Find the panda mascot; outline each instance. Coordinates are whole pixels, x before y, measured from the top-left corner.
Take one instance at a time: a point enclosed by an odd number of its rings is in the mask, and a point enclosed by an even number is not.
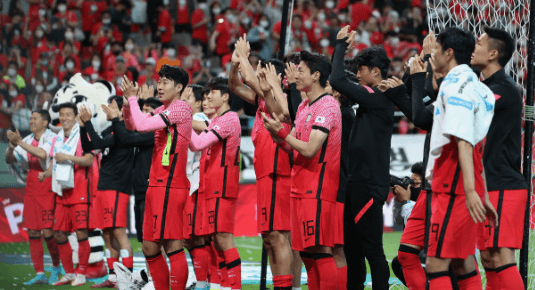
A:
[[[86,81],[79,72],[70,79],[68,84],[60,88],[56,93],[49,108],[49,112],[52,120],[51,125],[51,129],[57,133],[61,128],[59,125],[59,105],[70,102],[79,105],[84,105],[91,109],[93,113],[92,122],[95,128],[99,133],[109,125],[105,115],[101,108],[101,104],[106,104],[109,97],[114,96],[116,92],[114,86],[106,81],[98,81],[92,84]],[[102,237],[102,231],[98,229],[89,232],[89,241],[91,248],[91,252],[89,260],[89,266],[86,273],[86,279],[92,279],[99,278],[107,275],[108,271],[104,261],[104,241]],[[68,237],[73,251],[73,262],[78,263],[78,244],[76,235],[72,234]],[[96,181],[93,187],[91,186],[94,192],[96,192]],[[97,174],[94,179],[98,181],[98,171]]]

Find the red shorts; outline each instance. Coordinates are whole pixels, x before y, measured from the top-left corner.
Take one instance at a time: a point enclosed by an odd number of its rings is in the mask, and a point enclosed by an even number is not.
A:
[[[336,241],[344,238],[337,237],[338,231],[332,222],[337,218],[336,202],[314,199],[305,199],[292,197],[291,202],[292,221],[291,238],[292,250],[303,251],[310,247],[322,245],[323,246],[334,247]]]
[[[237,199],[231,198],[211,198],[205,200],[206,211],[203,217],[204,218],[203,225],[206,229],[205,234],[208,235],[213,235],[217,233],[234,233],[234,222],[236,206]]]
[[[99,210],[98,214],[102,216],[102,229],[113,228],[126,228],[127,224],[127,216],[129,201],[129,196],[128,194],[113,190],[104,190],[99,192]]]
[[[479,228],[478,231],[479,235],[478,240],[478,249],[485,250],[489,248],[508,248],[521,249],[523,240],[525,210],[527,205],[527,189],[522,189],[518,190],[489,191],[489,198],[498,214],[499,224],[496,228],[492,227],[487,219],[484,223],[478,224]]]
[[[420,193],[411,213],[408,219],[400,241],[401,244],[405,244],[417,246],[424,247],[425,235],[425,219],[426,213],[427,193],[424,189]]]
[[[257,192],[257,208],[258,232],[265,233],[273,231],[290,231],[291,227],[290,218],[290,198],[291,180],[290,176],[280,176],[273,180],[272,175],[268,175],[257,180],[256,186]]]
[[[80,204],[74,204],[70,205],[58,203],[56,207],[55,213],[55,217],[56,221],[53,229],[56,231],[73,232],[80,229],[88,229],[89,225],[90,213],[90,205],[86,203]]]
[[[101,198],[100,191],[96,190],[94,190],[92,195],[91,197],[90,212],[89,229],[104,229],[104,221],[102,213],[102,203]]]
[[[344,218],[343,220],[344,212],[344,208],[345,204],[340,202],[336,202],[336,222],[335,231],[336,229],[335,238],[335,242],[334,240],[335,245],[344,245]]]
[[[149,186],[146,193],[145,208],[143,228],[143,240],[151,241],[155,242],[163,240],[183,240],[183,221],[184,207],[186,199],[189,194],[189,189],[181,189]]]
[[[24,198],[23,223],[22,227],[33,230],[52,229],[54,222],[54,214],[56,206],[56,193],[50,191],[45,194],[39,195],[25,195]]]
[[[451,195],[448,193],[433,193],[431,225],[429,240],[428,256],[440,258],[452,258],[465,259],[470,255],[475,255],[478,225],[472,219],[467,209],[465,201],[465,195]]]
[[[196,191],[189,196],[188,196],[186,200],[184,211],[184,239],[190,239],[196,236],[202,236],[203,234],[202,230],[203,220],[202,220],[204,209],[204,196]]]

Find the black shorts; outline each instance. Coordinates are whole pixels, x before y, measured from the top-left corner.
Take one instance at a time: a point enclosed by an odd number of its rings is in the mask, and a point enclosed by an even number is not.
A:
[[[135,220],[136,235],[139,242],[143,242],[143,224],[145,208],[145,201],[143,198],[142,200],[136,201],[134,206]]]

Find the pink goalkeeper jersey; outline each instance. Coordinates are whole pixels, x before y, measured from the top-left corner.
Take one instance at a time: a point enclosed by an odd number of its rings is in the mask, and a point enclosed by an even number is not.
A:
[[[209,126],[206,130],[208,132],[213,132],[220,141],[210,146],[206,155],[208,156],[206,161],[204,170],[206,178],[204,180],[204,190],[205,198],[221,197],[234,198],[238,198],[238,191],[240,168],[240,157],[241,127],[238,114],[229,110],[221,115],[212,119]]]
[[[280,176],[291,176],[291,166],[290,162],[291,156],[276,145],[269,132],[264,126],[264,121],[261,113],[263,112],[269,116],[269,113],[265,102],[262,98],[257,98],[258,107],[255,118],[253,129],[251,136],[255,148],[253,160],[256,178],[258,179],[275,173]],[[291,126],[287,124],[283,123],[284,128],[289,131],[291,130]]]
[[[338,103],[331,95],[325,94],[311,103],[306,98],[300,105],[296,115],[294,136],[301,141],[308,142],[312,130],[320,130],[328,134],[328,136],[321,148],[314,157],[309,159],[300,154],[297,150],[294,150],[294,163],[291,176],[292,179],[291,196],[298,198],[314,198],[336,202],[339,184],[340,166],[341,142],[341,111]]]
[[[154,131],[155,137],[149,181],[149,186],[153,186],[175,188],[189,188],[190,184],[186,174],[186,169],[188,150],[191,137],[192,125],[192,108],[184,101],[180,100],[176,100],[167,107],[162,106],[153,111],[154,116],[159,115],[168,127]],[[168,165],[163,164],[164,155],[168,155]]]

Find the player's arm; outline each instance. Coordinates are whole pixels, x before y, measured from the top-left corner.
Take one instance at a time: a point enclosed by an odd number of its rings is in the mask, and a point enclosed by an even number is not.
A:
[[[294,149],[298,151],[302,155],[307,158],[313,158],[317,153],[320,149],[328,136],[328,131],[321,127],[314,127],[310,134],[308,142],[302,141],[296,138],[285,130],[276,115],[273,115],[274,119],[268,119],[264,113],[262,113],[264,120],[265,127],[272,133],[275,133],[279,138],[283,140]]]
[[[484,206],[487,212],[486,213],[488,220],[489,218],[490,225],[494,226],[494,227],[498,226],[499,220],[498,215],[494,207],[489,198],[489,194],[488,194],[486,178],[485,169],[483,168],[482,176],[485,188]]]
[[[40,172],[38,175],[38,179],[41,183],[42,182],[47,178],[52,177],[53,163],[54,162],[50,162],[50,164],[46,171]]]
[[[70,161],[80,166],[87,167],[88,167],[92,166],[94,157],[95,156],[91,153],[85,153],[82,157],[70,155],[62,153],[55,153],[57,154],[53,157],[56,159],[56,162],[60,162]]]
[[[196,134],[199,134],[205,130],[206,130],[209,124],[208,121],[193,120],[192,123],[192,127]]]
[[[89,120],[84,123],[84,127],[87,133],[91,139],[90,140],[91,148],[94,149],[103,149],[115,146],[115,140],[112,134],[108,134],[102,138],[95,130],[93,126],[91,121]],[[86,150],[84,149],[84,151],[88,151]]]
[[[119,121],[119,118],[115,118],[112,120],[112,124],[115,135],[116,140],[118,145],[122,147],[130,147],[145,146],[149,146],[154,144],[154,133],[141,133],[134,131],[127,130],[124,122]]]
[[[169,121],[162,113],[152,116],[149,114],[144,114],[141,110],[139,106],[137,101],[137,97],[133,96],[128,99],[130,110],[129,110],[131,115],[130,120],[133,124],[135,129],[139,132],[145,133],[146,132],[151,132],[156,130],[165,128],[170,125]]]
[[[475,189],[475,179],[473,159],[473,148],[472,144],[462,139],[455,137],[455,140],[458,146],[459,158],[459,163],[461,170],[463,178],[465,195],[466,195],[466,205],[471,217],[475,223],[481,222],[485,222],[485,217],[486,211],[480,198]]]
[[[14,148],[17,147],[10,142],[9,141],[9,146],[7,152],[6,150],[6,154],[5,159],[7,164],[11,164],[17,161],[15,156],[14,155]]]
[[[251,104],[256,104],[256,95],[252,89],[242,83],[238,75],[240,62],[239,58],[237,57],[237,53],[236,51],[233,53],[228,83],[229,89],[239,97],[245,101]]]
[[[268,64],[264,71],[264,75],[266,80],[271,88],[271,92],[276,102],[275,101],[276,106],[267,108],[271,116],[273,112],[278,112],[279,119],[289,124],[291,119],[287,99],[282,90],[281,83],[281,78],[279,74],[278,75],[275,68],[272,64]],[[264,89],[264,94],[266,93]]]
[[[270,134],[272,138],[277,144],[281,149],[289,154],[293,154],[293,148],[286,142],[280,138],[275,134],[272,134],[270,131]],[[295,129],[293,127],[289,135],[295,136],[294,135],[294,133]]]
[[[192,132],[191,137],[190,143],[189,147],[191,151],[202,151],[208,148],[214,144],[220,141],[223,141],[223,138],[214,130],[209,130],[211,131],[204,130],[201,134],[197,135],[198,134],[194,131]]]
[[[46,152],[44,149],[37,147],[32,146],[31,144],[26,144],[28,143],[24,142],[18,130],[14,132],[10,130],[7,131],[7,136],[9,140],[10,144],[12,144],[16,146],[19,146],[27,152],[43,160],[45,160],[47,156]],[[14,158],[12,163],[16,161],[16,159],[13,154],[13,152],[11,152]],[[6,154],[6,163],[7,161],[8,156]],[[42,139],[45,136],[41,136]],[[8,164],[10,164],[9,161]]]

